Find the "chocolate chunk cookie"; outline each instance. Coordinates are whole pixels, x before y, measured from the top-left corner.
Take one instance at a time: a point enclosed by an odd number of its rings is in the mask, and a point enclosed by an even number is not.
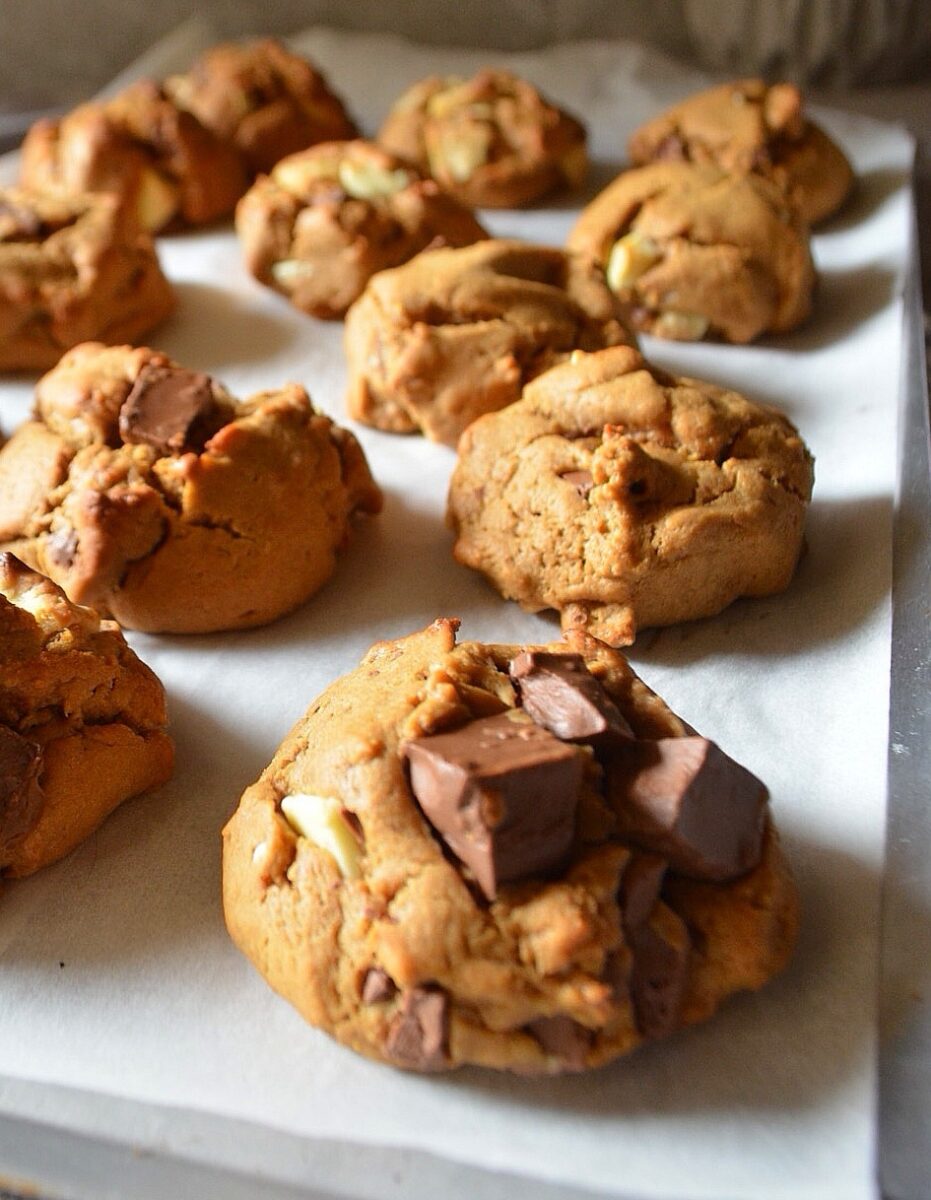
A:
[[[736,343],[748,342],[764,333],[786,331],[799,325],[810,313],[815,276],[806,226],[775,183],[756,175],[729,176],[714,166],[683,163],[659,163],[623,173],[584,210],[568,239],[569,248],[591,255],[605,267],[608,283],[628,307],[635,328],[662,337],[685,341],[715,336]]]
[[[520,402],[476,422],[462,438],[449,493],[447,520],[456,535],[455,558],[484,574],[503,595],[531,611],[558,609],[564,630],[583,629],[615,646],[632,642],[638,630],[716,614],[738,597],[778,592],[789,584],[801,548],[805,515],[813,480],[812,459],[794,427],[778,412],[708,383],[673,377],[650,366],[634,349],[623,347],[578,355],[528,385]]]
[[[428,246],[466,246],[488,236],[469,209],[407,163],[368,141],[327,142],[284,159],[257,181],[236,208],[236,224],[248,269],[257,279],[287,296],[296,307],[321,318],[341,318],[375,272],[403,264]]]
[[[630,138],[628,150],[631,161],[637,165],[663,160],[682,160],[715,165],[727,173],[757,172],[771,177],[787,194],[808,224],[818,223],[838,211],[850,193],[854,179],[852,167],[839,147],[804,114],[802,94],[792,84],[780,83],[770,86],[758,78],[721,85],[693,96],[640,127]]]
[[[23,143],[21,174],[23,185],[44,188],[56,188],[72,193],[94,191],[114,193],[135,213],[142,228],[151,231],[208,223],[231,213],[248,182],[236,150],[203,126],[193,114],[178,107],[158,84],[144,80],[105,102],[84,104],[59,120],[44,119],[33,125]]]
[[[456,621],[440,620],[421,633],[373,646],[358,668],[328,687],[289,734],[256,784],[247,789],[224,832],[223,889],[226,922],[234,941],[266,978],[307,1020],[359,1052],[409,1070],[440,1071],[470,1064],[527,1074],[575,1071],[603,1064],[650,1040],[707,1017],[733,992],[760,987],[786,964],[796,936],[797,897],[774,830],[764,785],[712,743],[686,726],[639,680],[619,653],[578,631],[556,645],[526,647],[455,642]]]
[[[575,348],[590,350],[635,341],[625,322],[624,308],[605,284],[603,273],[588,257],[513,241],[488,240],[466,248],[423,252],[405,266],[375,275],[346,318],[346,347],[349,369],[348,408],[355,419],[393,433],[420,431],[433,440],[453,445],[474,418],[515,402],[527,381],[568,357]]]
[[[167,722],[164,691],[156,676],[131,652],[115,622],[101,620],[92,609],[74,606],[53,582],[27,568],[10,553],[0,553],[0,875],[25,876],[63,857],[85,840],[122,801],[165,783],[173,770],[173,745],[165,730]]]
[[[415,163],[466,203],[476,207],[509,208],[530,205],[556,190],[581,187],[588,168],[585,128],[577,119],[552,104],[528,82],[508,72],[485,69],[468,81],[456,76],[432,76],[412,86],[396,102],[379,132],[378,140],[389,151]]]
[[[35,418],[18,429],[0,452],[0,544],[55,579],[75,603],[91,604],[128,627],[150,631],[206,632],[265,624],[302,603],[331,576],[355,511],[377,513],[382,500],[356,439],[313,408],[305,390],[295,383],[239,402],[209,376],[180,367],[158,351],[87,343],[74,349],[36,387]]]
[[[339,98],[330,89],[324,76],[307,60],[288,51],[279,41],[268,38],[246,43],[226,43],[211,48],[198,59],[187,74],[172,77],[165,81],[165,90],[176,105],[194,114],[204,126],[237,149],[250,176],[267,171],[281,158],[319,142],[355,137],[357,130]]]
[[[59,192],[12,189],[0,190],[0,370],[50,368],[66,349],[91,338],[109,342],[135,341],[171,314],[175,304],[172,289],[161,271],[151,237],[139,229],[133,216],[111,196],[86,194],[67,196]]]

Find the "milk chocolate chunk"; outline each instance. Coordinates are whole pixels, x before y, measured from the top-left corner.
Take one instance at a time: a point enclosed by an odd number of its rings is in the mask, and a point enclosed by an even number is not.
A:
[[[591,490],[594,482],[591,473],[585,470],[579,470],[566,472],[561,476],[566,482],[573,486],[581,497],[585,498]]]
[[[209,377],[205,374],[175,367],[147,365],[140,373],[120,410],[119,431],[124,442],[150,445],[163,455],[179,453],[189,450],[201,451],[204,442],[215,430],[216,405]]]
[[[385,1045],[386,1052],[398,1065],[420,1071],[439,1070],[446,1066],[448,1035],[448,1002],[444,991],[434,987],[417,987],[403,992],[399,1010],[390,1025]]]
[[[583,767],[582,754],[518,712],[512,711],[474,721],[454,731],[409,741],[403,750],[409,761],[412,791],[426,816],[458,859],[470,868],[485,897],[494,899],[500,884],[547,871],[563,863],[572,842]]]
[[[629,936],[634,958],[629,983],[638,1028],[643,1036],[653,1038],[664,1036],[677,1027],[687,980],[689,947],[689,937],[684,922],[664,904],[659,904],[647,923]]]
[[[760,861],[768,792],[762,782],[704,737],[681,737],[638,742],[617,748],[607,766],[607,795],[618,817],[619,835],[668,859],[671,871],[697,879],[724,881],[745,873]]]
[[[530,1022],[526,1027],[536,1039],[547,1054],[559,1059],[562,1065],[571,1070],[583,1070],[586,1065],[586,1057],[592,1038],[592,1032],[568,1016],[558,1016],[538,1018]]]
[[[5,726],[0,724],[0,851],[9,843],[29,831],[38,819],[44,798],[39,785],[41,765],[41,751],[37,745]]]
[[[374,967],[367,970],[364,977],[361,990],[361,998],[363,1003],[368,1004],[382,1003],[392,998],[398,989],[388,974],[382,968]]]
[[[625,869],[621,881],[619,899],[624,927],[627,931],[636,930],[647,922],[659,899],[660,891],[667,867],[666,860],[656,855],[648,854],[634,854]]]
[[[523,651],[511,661],[509,672],[519,691],[523,708],[533,720],[563,740],[592,742],[614,739],[632,739],[634,735],[628,723],[601,684],[588,670],[581,656],[574,654],[556,654],[539,651]]]

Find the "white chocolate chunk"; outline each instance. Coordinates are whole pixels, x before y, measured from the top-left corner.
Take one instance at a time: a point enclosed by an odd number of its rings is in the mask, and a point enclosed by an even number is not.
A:
[[[456,182],[466,182],[476,170],[488,160],[489,136],[483,127],[473,127],[470,131],[443,138],[438,146],[428,147],[428,156],[432,173],[442,175],[445,171]]]
[[[306,158],[295,157],[285,159],[275,165],[270,176],[280,187],[298,197],[302,196],[312,182],[322,179],[337,179],[341,165],[338,158]]]
[[[657,336],[672,340],[687,341],[693,341],[700,340],[708,331],[710,323],[706,317],[697,314],[667,311],[660,314],[654,324],[652,332]]]
[[[293,286],[313,273],[313,264],[297,259],[287,259],[272,263],[270,270],[275,282],[284,287]]]
[[[338,178],[343,189],[352,197],[365,200],[393,195],[409,185],[411,178],[409,172],[401,168],[389,169],[370,163],[355,162],[350,159],[345,159],[339,164]]]
[[[140,224],[147,231],[156,232],[166,226],[178,210],[178,193],[176,187],[157,172],[149,168],[144,168],[140,175],[137,197],[137,213]]]
[[[344,816],[342,803],[338,799],[303,793],[296,793],[284,797],[281,801],[281,811],[296,832],[330,854],[334,858],[341,873],[346,879],[357,879],[361,874],[359,866],[361,851],[355,834]]]
[[[608,259],[605,272],[608,285],[615,292],[631,287],[635,282],[642,275],[662,257],[659,247],[653,240],[633,231],[613,244]]]

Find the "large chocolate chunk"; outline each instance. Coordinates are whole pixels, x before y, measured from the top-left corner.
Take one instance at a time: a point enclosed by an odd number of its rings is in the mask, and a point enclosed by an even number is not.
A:
[[[557,1016],[537,1018],[527,1025],[527,1029],[538,1041],[545,1053],[559,1060],[561,1065],[568,1070],[583,1070],[586,1066],[587,1053],[592,1041],[592,1032],[568,1016]]]
[[[411,741],[403,748],[410,765],[411,787],[422,809],[454,854],[471,869],[486,898],[494,899],[500,883],[521,879],[560,866],[571,846],[583,769],[582,752],[564,743],[520,713],[512,711],[474,721],[456,730]]]
[[[448,1002],[445,993],[438,988],[417,987],[403,992],[399,1009],[390,1026],[385,1044],[386,1054],[401,1066],[423,1071],[441,1070],[446,1064],[448,1039]]]
[[[628,723],[601,684],[588,670],[581,656],[576,654],[561,654],[524,650],[510,662],[509,672],[520,693],[522,707],[534,721],[564,740],[593,742],[615,738],[630,739],[634,736]]]
[[[0,725],[0,849],[30,830],[39,818],[44,798],[38,781],[42,763],[41,750],[38,746],[4,725]]]
[[[670,1033],[678,1024],[688,974],[689,937],[684,922],[664,904],[658,904],[648,922],[629,935],[633,956],[629,986],[638,1028],[645,1037],[656,1038]]]
[[[659,899],[660,891],[667,867],[666,860],[656,855],[646,854],[634,854],[626,867],[621,880],[619,900],[624,927],[628,931],[635,930],[647,922]]]
[[[667,858],[672,871],[697,879],[724,881],[745,873],[760,861],[768,792],[762,782],[708,740],[697,736],[636,742],[617,749],[607,765],[607,796],[617,814],[620,836]]]
[[[148,364],[141,371],[119,412],[119,432],[124,442],[150,445],[163,455],[176,454],[189,450],[200,452],[206,439],[215,431],[216,405],[209,377],[205,374],[180,368]]]

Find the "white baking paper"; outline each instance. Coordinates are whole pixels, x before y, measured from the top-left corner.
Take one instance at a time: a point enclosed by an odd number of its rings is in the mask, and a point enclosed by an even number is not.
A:
[[[882,871],[890,636],[890,555],[903,276],[909,251],[910,139],[895,127],[828,112],[823,119],[855,161],[860,190],[848,210],[814,238],[821,279],[814,318],[800,332],[745,348],[644,341],[644,351],[660,365],[733,386],[788,411],[818,459],[806,554],[787,594],[736,604],[717,618],[642,636],[630,654],[637,668],[677,711],[766,780],[803,896],[803,927],[797,954],[787,974],[759,994],[735,999],[708,1025],[675,1036],[591,1076],[526,1081],[471,1070],[448,1077],[417,1078],[362,1060],[305,1025],[236,952],[224,932],[219,899],[220,827],[296,718],[325,684],[353,667],[372,641],[417,629],[441,613],[459,615],[465,638],[532,640],[556,636],[555,621],[522,613],[453,561],[443,519],[445,488],[455,456],[446,447],[356,428],[388,501],[382,517],[361,522],[332,582],[300,611],[263,630],[204,637],[129,636],[167,686],[178,757],[175,780],[160,792],[128,803],[64,863],[6,888],[0,901],[0,1077],[83,1089],[82,1127],[95,1128],[95,1094],[220,1114],[311,1137],[362,1143],[420,1148],[454,1160],[614,1195],[657,1198],[866,1197],[874,1195],[878,895]],[[180,311],[152,341],[188,366],[213,372],[240,396],[295,379],[335,418],[344,419],[341,326],[305,318],[246,276],[230,229],[162,238],[160,252],[180,295]],[[591,43],[495,59],[529,75],[590,122],[599,186],[618,168],[626,135],[646,115],[700,83],[658,56],[627,45]],[[431,71],[473,70],[489,55],[411,47],[391,38],[313,31],[297,43],[324,64],[370,132],[401,86]],[[487,214],[493,232],[561,244],[576,210],[563,203],[548,209]],[[28,411],[31,380],[0,383],[0,419],[6,432]],[[41,1117],[67,1126],[67,1110],[49,1089]],[[327,1183],[309,1158],[307,1182]]]

